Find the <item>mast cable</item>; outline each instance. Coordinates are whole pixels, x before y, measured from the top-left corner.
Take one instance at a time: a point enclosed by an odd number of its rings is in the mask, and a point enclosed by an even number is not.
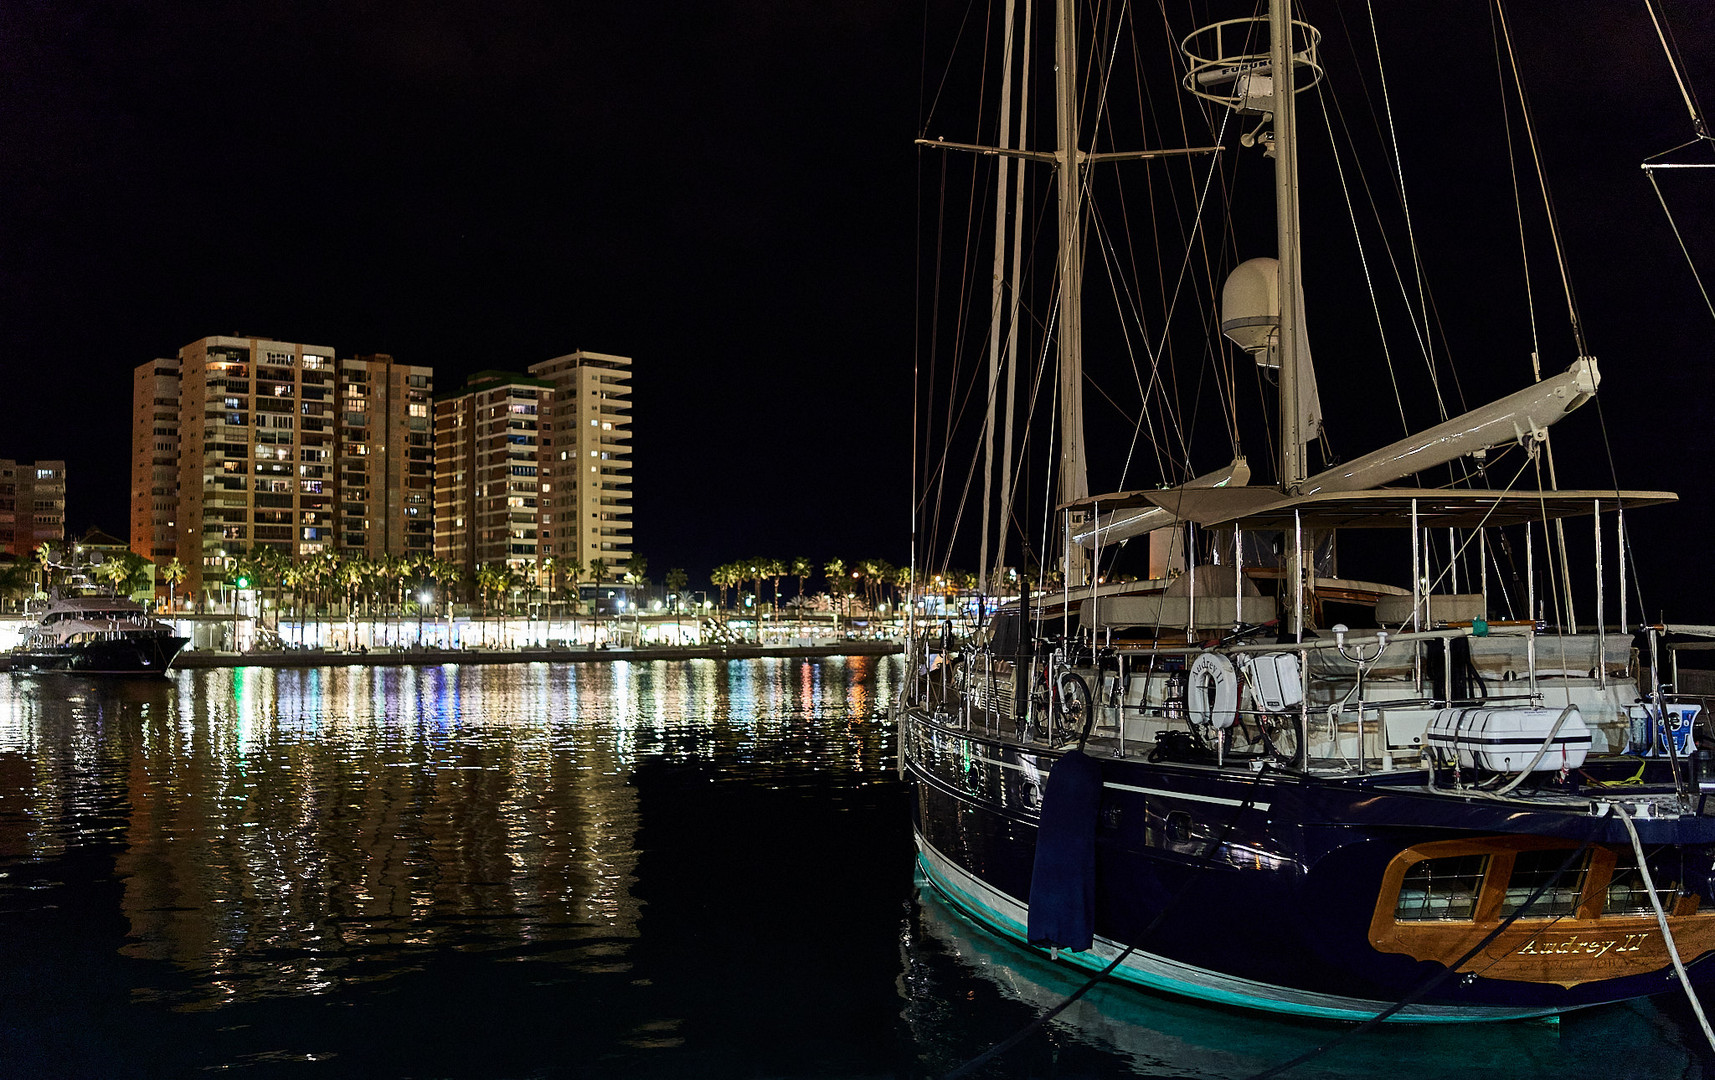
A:
[[[1542,378],[1537,322],[1534,300],[1534,292],[1518,174],[1517,160],[1510,111],[1507,102],[1505,68],[1502,62],[1500,41],[1495,23],[1494,10],[1490,9],[1491,37],[1494,42],[1497,79],[1500,90],[1503,121],[1508,149],[1508,162],[1515,204],[1515,215],[1519,229],[1519,239],[1531,343],[1530,357],[1534,381],[1540,382]]]
[[[1692,86],[1684,73],[1684,64],[1672,32],[1659,8],[1659,0],[1644,0],[1644,5],[1650,16],[1669,61],[1669,65],[1688,111],[1698,138],[1704,140],[1711,140],[1712,136]]]
[[[1435,397],[1440,420],[1446,420],[1449,416],[1442,393],[1429,330],[1429,312],[1421,253],[1417,244],[1405,186],[1402,160],[1382,56],[1372,0],[1366,3],[1377,64],[1377,73],[1391,148],[1397,191],[1406,226],[1407,240],[1418,289],[1418,309],[1413,312],[1414,327],[1418,318],[1422,320],[1419,336]]]
[[[1389,375],[1404,434],[1409,437],[1411,430],[1403,404],[1403,397],[1394,365],[1388,336],[1381,315],[1380,306],[1366,250],[1359,226],[1332,122],[1327,99],[1331,97],[1326,88],[1319,85],[1318,96],[1324,99],[1322,112],[1328,131],[1332,156],[1349,217],[1353,226],[1353,236],[1375,317],[1385,365]]]
[[[1566,300],[1570,325],[1579,358],[1589,354],[1565,257],[1557,216],[1544,171],[1527,95],[1519,70],[1506,16],[1504,0],[1494,0],[1497,14],[1520,103],[1521,115],[1536,171],[1549,229]]]

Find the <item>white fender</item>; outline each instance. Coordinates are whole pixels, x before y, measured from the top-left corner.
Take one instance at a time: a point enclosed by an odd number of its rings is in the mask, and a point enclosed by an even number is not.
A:
[[[1219,729],[1231,727],[1236,717],[1239,699],[1239,679],[1233,663],[1226,655],[1212,651],[1204,651],[1193,660],[1188,671],[1186,692],[1187,706],[1191,720],[1197,723],[1210,724]]]

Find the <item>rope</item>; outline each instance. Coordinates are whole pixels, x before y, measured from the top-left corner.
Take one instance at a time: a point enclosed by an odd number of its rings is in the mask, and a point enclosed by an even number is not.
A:
[[[1640,837],[1630,816],[1618,802],[1612,806],[1628,833],[1637,864],[1663,936],[1663,941],[1676,974],[1702,1030],[1712,1049],[1715,1049],[1715,1035],[1692,986],[1670,930],[1666,915],[1650,873]]]
[[[1200,872],[1189,876],[1134,942],[1128,946],[1111,962],[1060,1003],[1039,1016],[1011,1036],[946,1074],[942,1080],[958,1080],[1015,1046],[1063,1011],[1106,978],[1154,932],[1162,921],[1181,901],[1201,876]],[[1236,826],[1241,815],[1253,805],[1262,780],[1273,764],[1265,761],[1250,785],[1245,798],[1204,850],[1203,857],[1206,861],[1218,850]]]
[[[1589,847],[1601,826],[1599,821],[1593,825],[1590,833],[1553,875],[1536,888],[1517,910],[1451,965],[1427,980],[1408,995],[1369,1019],[1342,1033],[1333,1039],[1292,1059],[1250,1076],[1246,1080],[1267,1080],[1324,1055],[1348,1040],[1375,1027],[1426,996],[1486,948],[1501,934],[1527,913],[1537,900],[1575,864]]]

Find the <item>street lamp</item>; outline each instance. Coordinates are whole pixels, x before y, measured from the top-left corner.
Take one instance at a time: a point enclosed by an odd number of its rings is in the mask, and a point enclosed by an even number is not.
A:
[[[417,644],[420,649],[423,643],[423,631],[424,611],[433,599],[433,592],[425,587],[418,595],[419,603],[417,638]]]

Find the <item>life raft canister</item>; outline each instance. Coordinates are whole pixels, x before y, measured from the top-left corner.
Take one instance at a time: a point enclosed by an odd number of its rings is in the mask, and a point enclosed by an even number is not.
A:
[[[1230,658],[1220,652],[1206,651],[1201,653],[1192,661],[1187,678],[1187,708],[1192,721],[1222,729],[1230,727],[1236,718],[1239,699],[1239,678],[1234,665]]]

